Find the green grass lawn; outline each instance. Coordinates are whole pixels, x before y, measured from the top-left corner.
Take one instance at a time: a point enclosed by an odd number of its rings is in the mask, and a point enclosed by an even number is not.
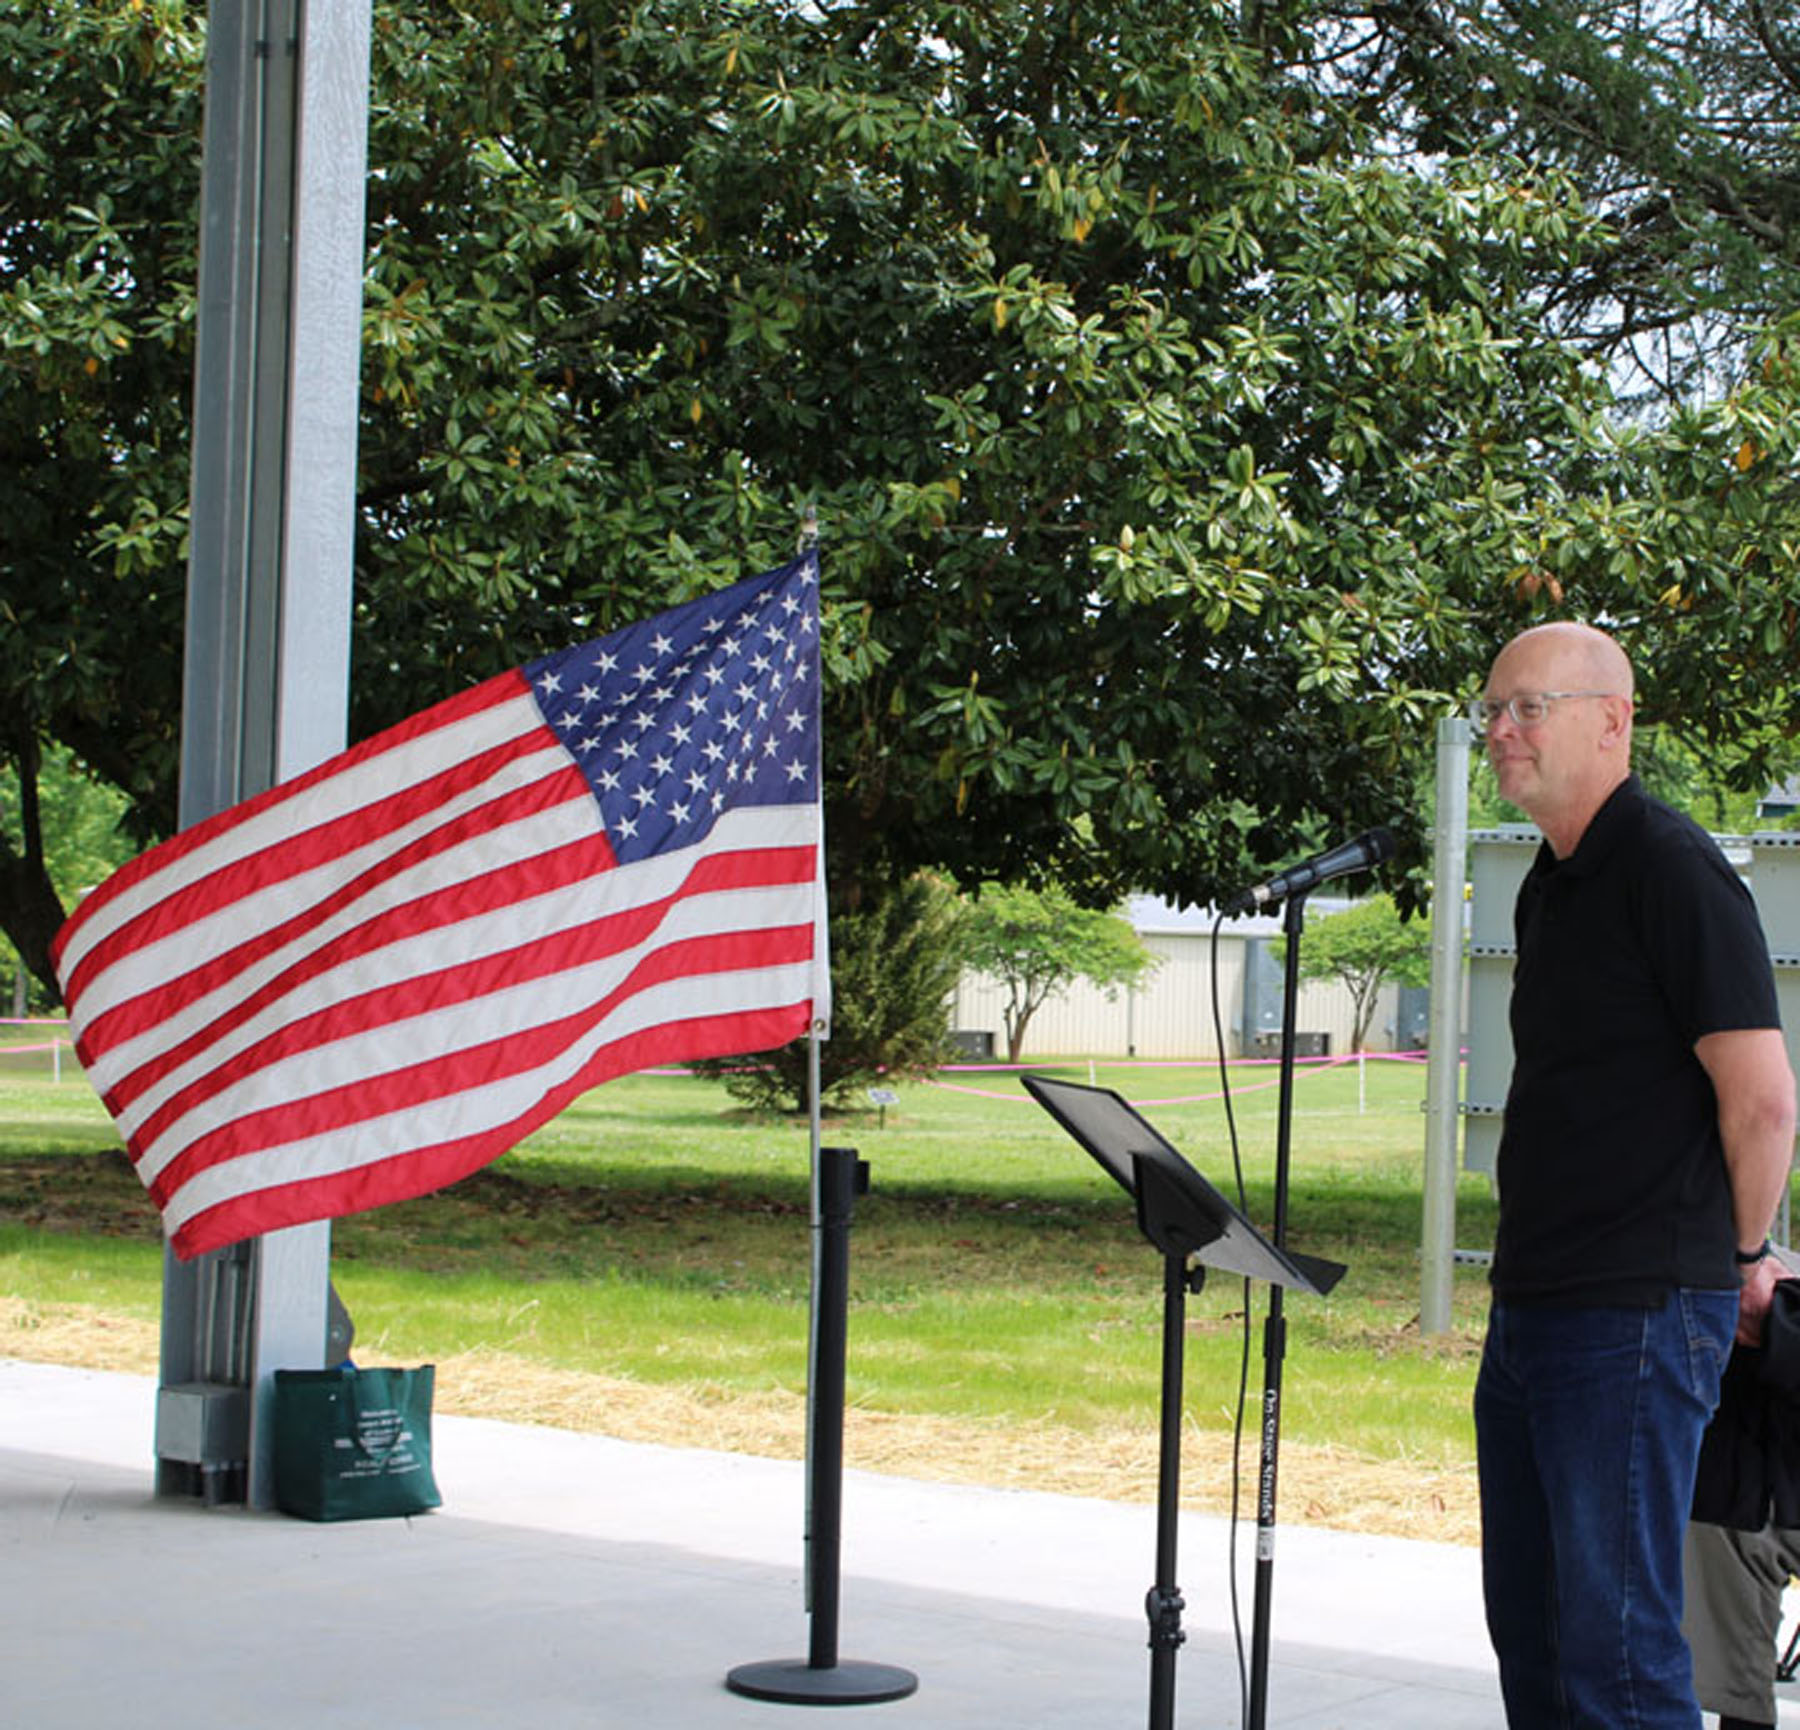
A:
[[[333,1279],[357,1321],[359,1354],[398,1362],[487,1349],[551,1366],[719,1391],[804,1390],[811,1258],[807,1127],[743,1114],[718,1085],[675,1073],[628,1077],[589,1094],[509,1156],[446,1193],[336,1222]],[[1082,1430],[1153,1422],[1160,1371],[1161,1263],[1135,1227],[1129,1199],[1006,1073],[965,1072],[898,1088],[898,1105],[827,1122],[826,1142],[856,1148],[872,1169],[853,1229],[849,1399],[872,1410],[999,1422],[1049,1421]],[[1349,1264],[1330,1297],[1290,1296],[1283,1434],[1385,1458],[1458,1465],[1473,1455],[1468,1406],[1485,1288],[1479,1269],[1458,1268],[1452,1332],[1426,1341],[1417,1332],[1424,1067],[1374,1060],[1303,1072],[1297,1085],[1287,1231],[1291,1246]],[[159,1314],[162,1254],[154,1217],[98,1104],[72,1069],[62,1084],[0,1060],[0,1292],[32,1304],[80,1303],[148,1319]],[[1236,1196],[1229,1135],[1215,1068],[1074,1064],[1061,1073],[1115,1087],[1135,1102],[1218,1188]],[[1215,1275],[1191,1302],[1186,1380],[1193,1424],[1229,1428],[1243,1349],[1244,1282]],[[1273,1068],[1243,1067],[1233,1077],[1249,1214],[1271,1224],[1277,1092]],[[1493,1210],[1485,1179],[1461,1181],[1458,1243],[1480,1249],[1492,1242]],[[1265,1287],[1252,1292],[1251,1387],[1260,1386]]]

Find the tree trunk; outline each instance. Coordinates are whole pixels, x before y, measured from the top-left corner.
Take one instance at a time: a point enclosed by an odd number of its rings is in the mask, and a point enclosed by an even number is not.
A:
[[[0,837],[0,926],[30,973],[44,985],[55,1003],[62,1001],[50,960],[50,944],[66,915],[45,867],[37,785],[38,752],[35,741],[29,740],[12,754],[19,787],[23,856],[14,853],[4,837]]]

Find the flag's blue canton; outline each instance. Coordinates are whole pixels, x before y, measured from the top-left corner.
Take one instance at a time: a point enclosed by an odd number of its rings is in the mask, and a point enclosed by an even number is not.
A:
[[[702,840],[722,811],[737,805],[805,803],[818,800],[818,571],[816,553],[792,563],[596,640],[532,663],[523,670],[543,715],[584,772],[601,808],[605,830],[620,864]]]

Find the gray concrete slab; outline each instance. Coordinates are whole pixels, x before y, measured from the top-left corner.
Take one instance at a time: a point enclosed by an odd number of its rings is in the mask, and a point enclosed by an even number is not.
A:
[[[433,1452],[445,1508],[421,1519],[316,1525],[274,1514],[156,1499],[152,1494],[153,1381],[0,1360],[0,1723],[15,1730],[288,1727],[584,1726],[728,1730],[806,1720],[817,1709],[746,1700],[723,1685],[734,1665],[807,1656],[802,1570],[804,1474],[797,1464],[438,1415]],[[852,1471],[845,1475],[841,1658],[905,1667],[920,1679],[909,1699],[846,1709],[898,1730],[1096,1730],[1146,1721],[1150,1669],[1142,1602],[1155,1570],[1155,1515],[1150,1507],[931,1483]],[[1287,1730],[1470,1730],[1502,1723],[1471,1549],[1290,1528],[1280,1530],[1274,1569],[1268,1724]],[[1176,1723],[1191,1730],[1241,1725],[1241,1666],[1232,1630],[1229,1524],[1185,1514],[1180,1567],[1188,1639],[1177,1660]],[[1255,1531],[1244,1527],[1236,1545],[1247,1661]]]

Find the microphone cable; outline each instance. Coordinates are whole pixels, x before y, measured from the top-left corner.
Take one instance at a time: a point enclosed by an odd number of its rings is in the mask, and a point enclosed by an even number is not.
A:
[[[1240,1526],[1241,1465],[1252,1342],[1252,1281],[1247,1275],[1243,1279],[1241,1356],[1232,1437],[1228,1554],[1229,1598],[1234,1645],[1240,1685],[1240,1724],[1249,1725],[1249,1685],[1239,1587],[1238,1553]],[[1211,1006],[1219,1076],[1239,1212],[1248,1216],[1242,1153],[1231,1093],[1220,993],[1219,939],[1225,915],[1221,912],[1215,919],[1211,943],[1210,968]]]

